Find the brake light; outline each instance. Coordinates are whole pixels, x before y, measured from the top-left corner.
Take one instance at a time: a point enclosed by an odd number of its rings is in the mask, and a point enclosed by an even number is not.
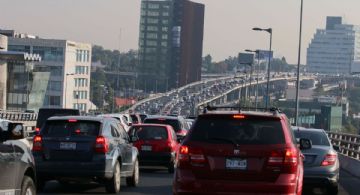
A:
[[[33,146],[32,150],[35,151],[42,151],[43,147],[42,146],[42,137],[40,135],[36,135],[35,137],[34,135],[33,142]]]
[[[326,155],[324,160],[322,161],[321,166],[327,166],[334,165],[336,161],[337,157],[337,155],[332,153],[330,154],[328,154]]]
[[[188,164],[190,164],[194,166],[204,166],[205,162],[206,164],[206,159],[201,149],[191,148],[190,148],[187,146],[181,146],[179,149],[179,153],[178,158],[180,165],[180,166]]]
[[[35,129],[36,132],[39,132],[40,130],[39,126],[38,128],[37,126]]]
[[[236,119],[244,119],[246,117],[243,115],[233,115],[233,118]]]
[[[296,149],[290,148],[288,148],[282,151],[281,150],[277,151],[272,151],[269,156],[267,166],[272,170],[276,170],[288,173],[291,172],[289,173],[295,172],[298,164],[298,153]]]
[[[75,119],[69,119],[68,122],[72,122],[73,123],[78,121]]]
[[[95,151],[98,153],[107,153],[109,149],[109,147],[108,142],[106,138],[102,136],[98,136],[96,139],[95,144]]]

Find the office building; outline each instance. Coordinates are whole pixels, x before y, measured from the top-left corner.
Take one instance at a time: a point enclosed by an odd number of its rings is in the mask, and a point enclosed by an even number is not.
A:
[[[8,31],[4,31],[3,34],[8,36],[8,51],[14,51],[34,54],[38,54],[42,57],[42,62],[36,62],[34,66],[34,71],[39,72],[50,72],[50,76],[48,82],[44,80],[47,87],[42,107],[55,108],[74,108],[79,109],[83,112],[88,112],[92,105],[90,101],[90,85],[91,45],[86,43],[80,43],[67,40],[45,39],[34,36]],[[1,29],[0,34],[2,34]]]
[[[142,0],[141,7],[140,32],[139,39],[139,65],[137,68],[139,79],[138,86],[146,91],[159,92],[182,86],[192,82],[200,80],[201,76],[202,50],[203,35],[204,15],[204,5],[186,0]]]
[[[307,63],[309,72],[329,74],[350,74],[354,68],[355,62],[360,60],[360,26],[352,25],[348,24],[344,24],[341,17],[327,17],[326,29],[317,29],[317,30],[307,50]]]
[[[31,110],[42,105],[42,101],[45,95],[44,92],[47,86],[41,85],[41,81],[49,79],[49,73],[39,72],[33,72],[34,62],[42,61],[40,55],[36,54],[32,54],[20,52],[7,51],[8,43],[8,39],[5,35],[0,35],[0,110],[23,111],[27,110]]]

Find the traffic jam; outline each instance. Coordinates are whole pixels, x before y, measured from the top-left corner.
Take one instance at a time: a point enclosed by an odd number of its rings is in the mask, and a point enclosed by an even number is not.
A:
[[[76,109],[39,109],[36,135],[29,135],[21,123],[17,123],[7,120],[0,120],[0,194],[18,194],[33,195],[42,192],[50,182],[56,181],[60,185],[69,186],[79,183],[103,186],[104,192],[111,194],[121,193],[124,184],[130,188],[139,188],[142,171],[147,168],[166,170],[172,177],[172,191],[165,193],[174,195],[189,194],[307,194],[304,188],[321,188],[325,194],[338,194],[339,162],[337,154],[338,148],[333,146],[324,130],[291,126],[286,115],[276,108],[253,110],[249,108],[233,107],[207,107],[194,119],[187,119],[181,116],[169,115],[149,115],[141,113],[118,113],[93,116],[81,116]]]

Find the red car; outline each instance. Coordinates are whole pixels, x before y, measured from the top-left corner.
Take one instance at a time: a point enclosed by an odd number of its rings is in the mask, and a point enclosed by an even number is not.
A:
[[[248,194],[252,193],[263,194],[301,194],[303,183],[303,156],[298,146],[286,116],[278,111],[271,112],[213,111],[199,116],[180,146],[173,183],[173,194]],[[300,139],[300,146],[303,148],[311,148],[311,142],[307,139]]]
[[[174,173],[174,165],[176,157],[176,152],[178,149],[179,145],[176,134],[172,127],[170,125],[156,124],[136,124],[138,125],[133,125],[129,131],[129,135],[133,142],[134,146],[138,148],[139,154],[139,164],[146,166],[164,166],[168,168],[169,173]]]

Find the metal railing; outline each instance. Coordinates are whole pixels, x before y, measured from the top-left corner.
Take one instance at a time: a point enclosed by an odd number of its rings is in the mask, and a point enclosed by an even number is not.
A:
[[[36,121],[37,119],[37,113],[28,113],[14,112],[0,111],[0,117],[1,119],[5,119],[13,121]]]
[[[338,146],[339,146],[340,152],[340,153],[358,160],[360,160],[360,136],[358,135],[344,133],[334,132],[327,132],[329,137],[330,138],[333,145]]]

